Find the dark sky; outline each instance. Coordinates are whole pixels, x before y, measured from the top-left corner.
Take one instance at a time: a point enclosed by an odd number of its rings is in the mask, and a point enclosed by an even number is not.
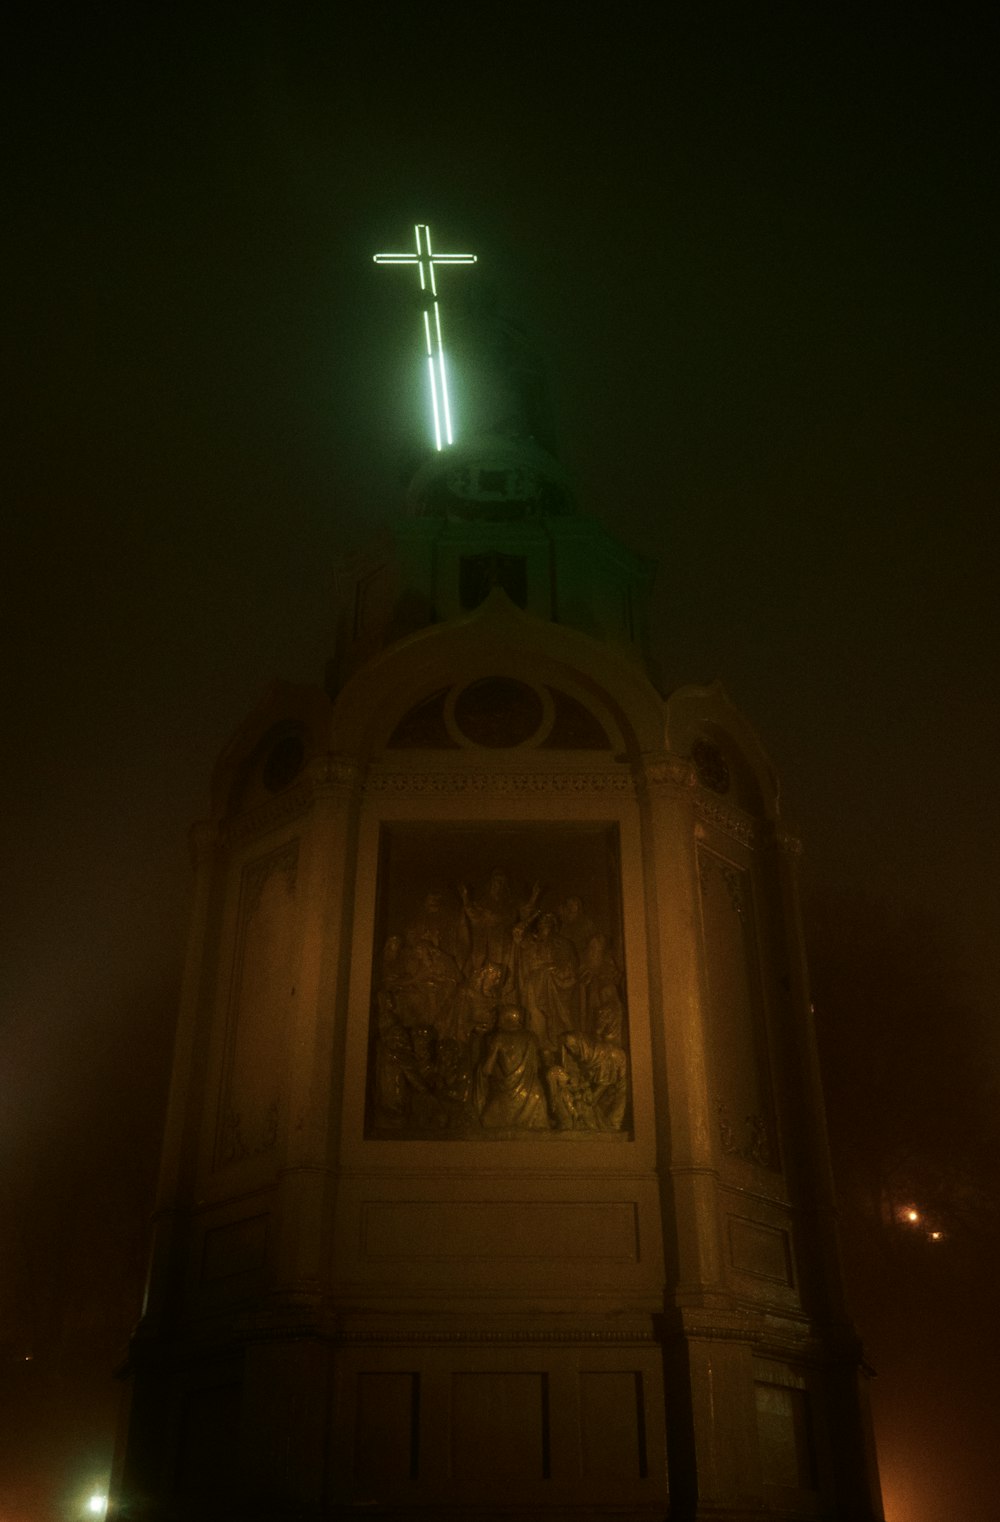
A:
[[[4,794],[0,1227],[11,1249],[0,1293],[0,1334],[18,1427],[19,1479],[0,1500],[29,1519],[72,1514],[67,1496],[106,1465],[113,1313],[85,1310],[131,1273],[155,1154],[187,901],[186,827],[204,813],[214,757],[274,676],[317,681],[332,644],[332,565],[394,513],[423,422],[405,273],[374,268],[372,253],[409,244],[414,220],[430,221],[439,247],[475,250],[480,265],[442,277],[442,295],[475,278],[528,330],[547,362],[563,460],[584,506],[658,563],[655,649],[667,687],[720,677],[763,736],[806,844],[806,889],[867,896],[892,914],[920,916],[949,951],[948,993],[978,1011],[976,1062],[986,1084],[997,1076],[998,892],[997,340],[998,28],[994,10],[787,4],[569,6],[476,4],[206,8],[88,5],[25,9],[6,56],[6,522]],[[855,1307],[869,1342],[882,1343],[876,1392],[891,1522],[936,1522],[945,1503],[968,1522],[993,1517],[987,1455],[963,1439],[985,1383],[947,1383],[966,1322],[943,1314],[962,1286],[943,1279],[924,1367]],[[939,1382],[948,1395],[921,1415],[937,1431],[937,1463],[908,1423],[914,1385]]]

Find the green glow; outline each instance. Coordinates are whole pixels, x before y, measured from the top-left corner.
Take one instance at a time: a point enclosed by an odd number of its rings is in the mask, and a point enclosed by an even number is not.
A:
[[[442,442],[437,393],[435,379],[433,355],[428,355],[428,364],[431,392],[436,447],[439,452],[443,448]]]
[[[428,310],[424,309],[423,316],[436,446],[439,451],[444,447],[441,428],[442,413],[444,424],[444,438],[449,445],[454,443],[445,365],[441,317],[434,270],[437,265],[468,265],[477,262],[477,256],[470,254],[437,254],[433,253],[429,225],[418,223],[415,227],[416,253],[385,253],[372,256],[377,264],[416,265],[422,291],[430,291],[434,315],[433,331]],[[438,382],[441,394],[439,405]]]

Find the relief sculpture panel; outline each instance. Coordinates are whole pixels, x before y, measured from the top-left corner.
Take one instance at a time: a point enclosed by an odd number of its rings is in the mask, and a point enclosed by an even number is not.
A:
[[[698,859],[702,925],[709,996],[710,1031],[717,1100],[719,1140],[723,1154],[769,1169],[777,1166],[765,1031],[764,1003],[757,943],[753,881],[749,871],[700,846]]]
[[[629,1108],[629,1067],[617,831],[608,825],[474,827],[401,825],[382,828],[368,1070],[367,1134],[372,1137],[454,1139],[557,1138],[625,1135]]]

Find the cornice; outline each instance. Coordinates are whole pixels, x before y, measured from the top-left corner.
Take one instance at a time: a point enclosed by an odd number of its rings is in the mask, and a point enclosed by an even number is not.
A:
[[[640,757],[637,774],[640,784],[651,791],[661,789],[684,794],[692,792],[696,785],[697,778],[693,763],[666,751],[645,753]]]
[[[756,822],[748,815],[734,806],[722,803],[699,789],[694,796],[694,809],[697,819],[716,828],[745,846],[751,849],[760,844],[760,831]]]
[[[224,845],[231,847],[282,827],[308,812],[313,802],[314,789],[309,779],[304,777],[286,790],[254,808],[225,822],[220,829],[219,838]]]
[[[333,1334],[331,1340],[343,1345],[447,1345],[466,1344],[489,1345],[574,1345],[585,1344],[622,1345],[653,1344],[659,1340],[652,1330],[643,1328],[625,1329],[479,1329],[475,1328],[442,1330],[400,1329],[342,1329]]]
[[[251,809],[224,822],[219,829],[218,838],[224,845],[231,847],[278,829],[307,813],[319,798],[348,795],[356,790],[361,773],[357,763],[351,759],[333,754],[326,754],[312,758],[296,781],[284,790]]]
[[[611,770],[514,772],[468,770],[388,771],[372,768],[363,783],[363,791],[370,793],[464,794],[511,796],[545,793],[584,794],[609,792],[624,794],[632,792],[633,782],[630,773],[624,770]]]
[[[362,774],[359,765],[352,757],[329,753],[313,758],[306,767],[306,775],[315,793],[352,791],[356,786]]]

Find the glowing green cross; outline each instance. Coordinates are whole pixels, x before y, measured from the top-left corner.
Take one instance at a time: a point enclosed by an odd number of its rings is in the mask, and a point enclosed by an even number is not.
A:
[[[429,226],[418,223],[415,227],[416,253],[383,253],[374,255],[374,262],[382,264],[416,265],[419,274],[421,291],[425,293],[423,319],[433,412],[436,446],[439,451],[443,449],[442,422],[444,430],[444,441],[449,445],[453,443],[452,429],[445,366],[440,310],[436,288],[435,269],[437,265],[465,265],[477,262],[477,256],[470,254],[441,254],[432,252]],[[440,385],[440,404],[438,392],[438,381]]]

